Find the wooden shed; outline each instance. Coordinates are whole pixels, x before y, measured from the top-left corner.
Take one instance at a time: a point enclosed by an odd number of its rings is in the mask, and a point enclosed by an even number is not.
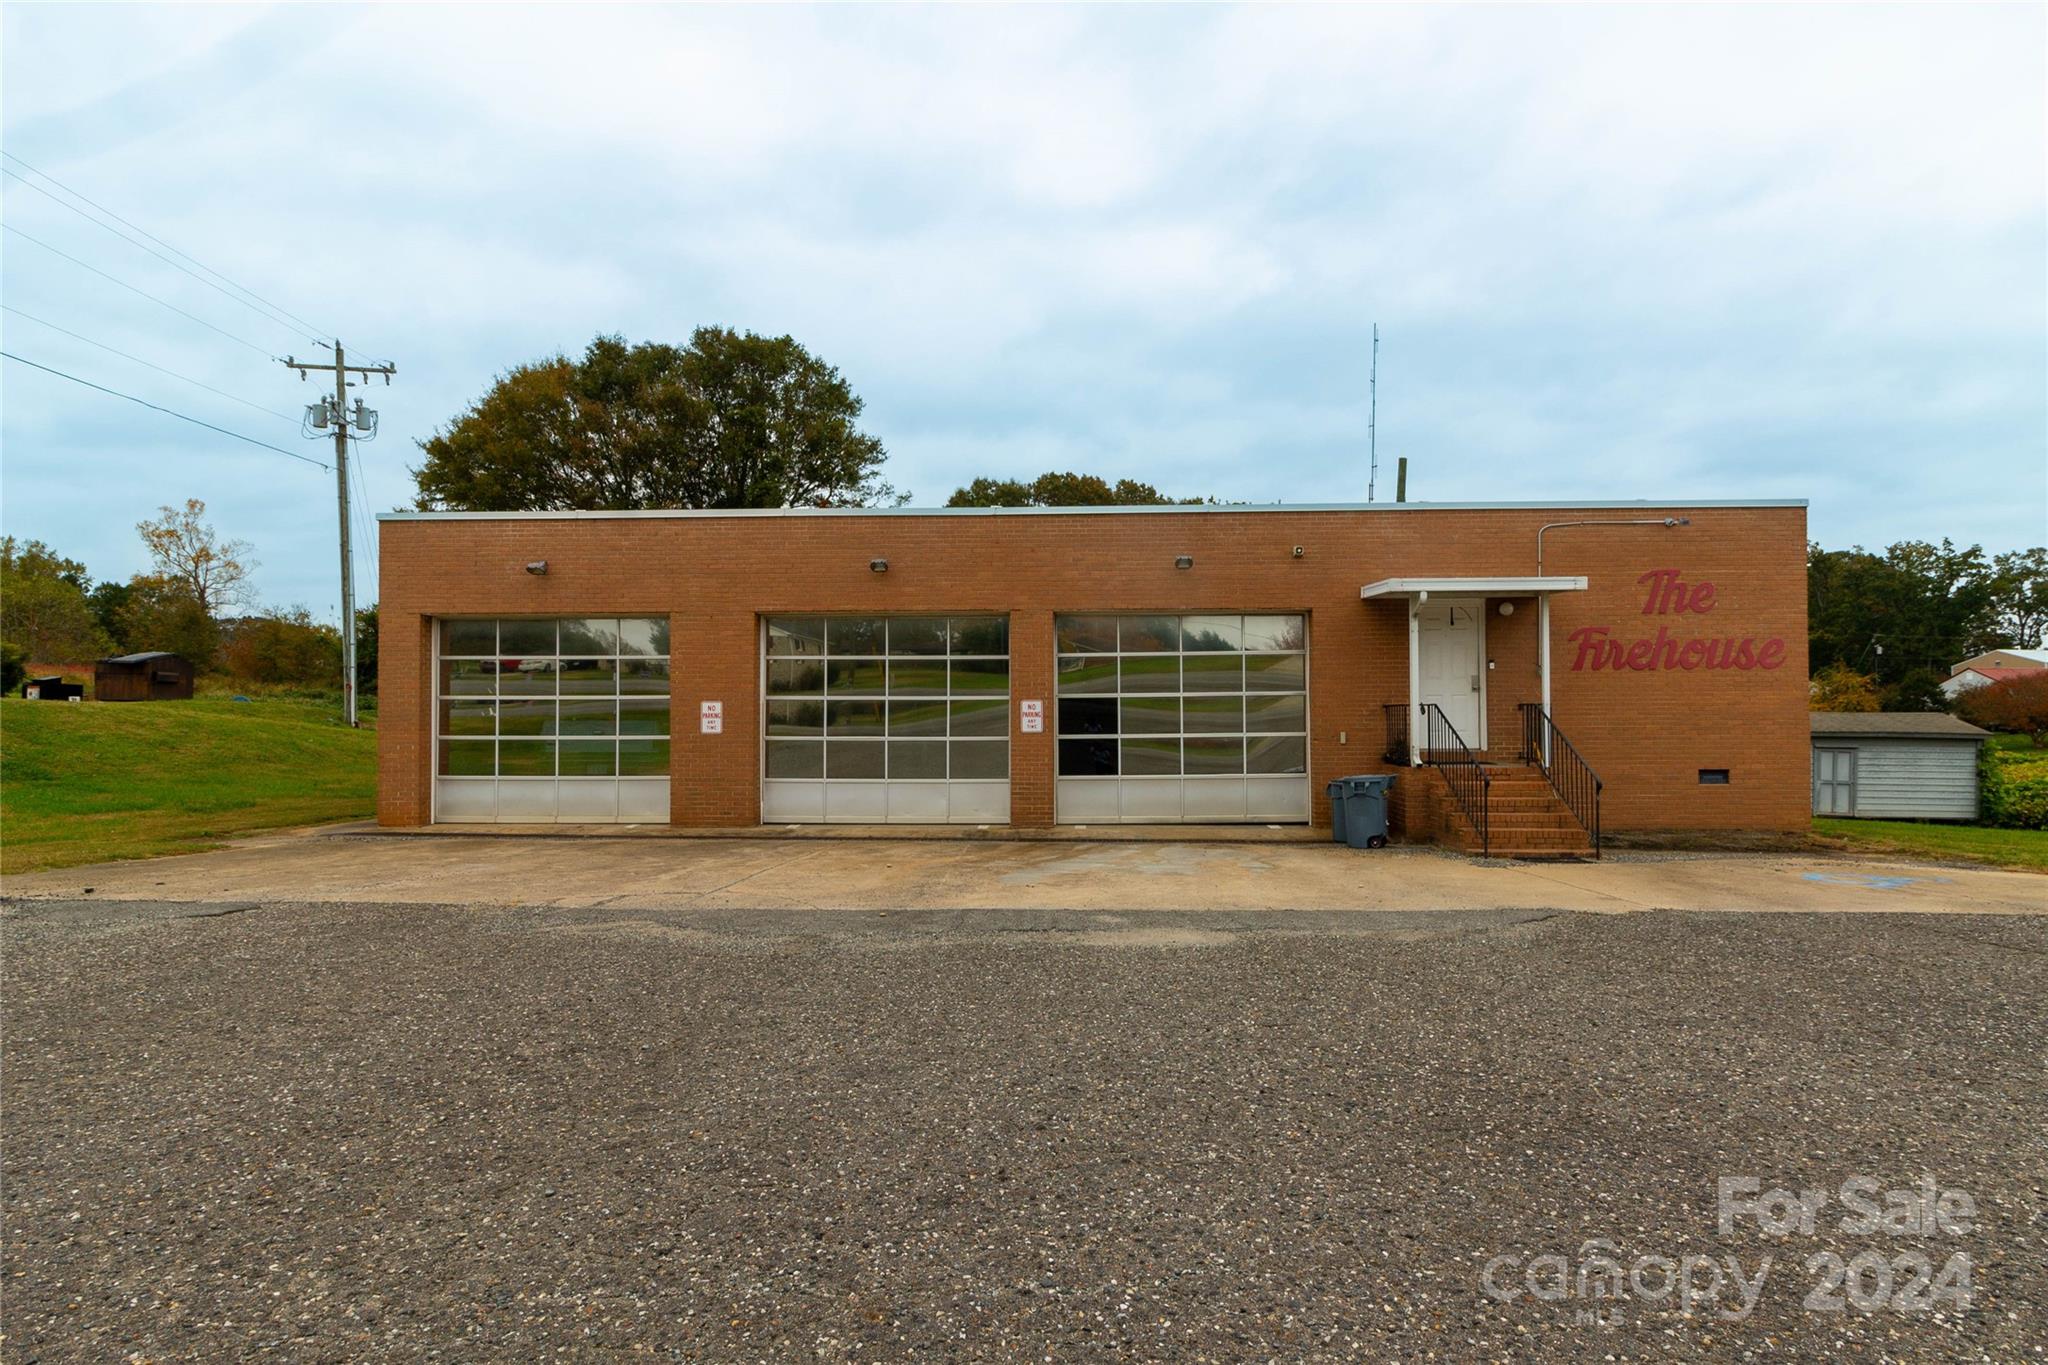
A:
[[[1890,819],[1972,821],[1979,814],[1978,751],[1988,732],[1941,712],[1815,713],[1811,715],[1813,813],[1818,816]]]
[[[189,699],[194,695],[195,669],[183,656],[165,652],[146,652],[99,660],[95,667],[94,696],[98,702]]]

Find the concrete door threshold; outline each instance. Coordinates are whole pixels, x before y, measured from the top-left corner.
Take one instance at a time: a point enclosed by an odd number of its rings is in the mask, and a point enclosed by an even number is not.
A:
[[[980,841],[1003,842],[1281,844],[1332,843],[1328,830],[1302,825],[1085,825],[1030,828],[999,825],[895,825],[811,824],[705,828],[650,824],[447,824],[412,827],[383,827],[367,821],[325,827],[323,834],[340,836],[392,838],[529,838],[848,841]]]

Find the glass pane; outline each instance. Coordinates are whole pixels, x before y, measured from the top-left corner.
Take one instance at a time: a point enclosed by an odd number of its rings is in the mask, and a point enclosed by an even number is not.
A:
[[[612,735],[618,732],[617,716],[618,701],[611,697],[571,697],[560,702],[558,732],[565,735]],[[531,703],[507,703],[514,705]]]
[[[614,775],[616,770],[615,758],[616,744],[610,740],[564,740],[559,747],[561,776],[609,777]]]
[[[622,698],[619,704],[619,730],[622,735],[669,735],[671,723],[671,707],[668,698],[635,698]]]
[[[1284,736],[1255,737],[1247,741],[1247,771],[1253,773],[1274,773],[1297,774],[1306,772],[1306,740],[1300,737]]]
[[[1305,656],[1300,654],[1286,655],[1255,655],[1246,656],[1246,683],[1248,691],[1302,691],[1305,687]]]
[[[542,736],[556,733],[556,705],[555,701],[506,700],[499,703],[499,734],[510,736]]]
[[[888,665],[889,691],[892,696],[945,696],[947,682],[947,665],[943,658],[931,659],[895,660]]]
[[[873,736],[879,738],[884,732],[884,703],[878,701],[832,701],[827,704],[827,734],[834,736]]]
[[[823,703],[815,701],[769,701],[767,705],[767,734],[772,735],[823,735]]]
[[[998,780],[1008,778],[1008,741],[956,741],[950,744],[950,777],[954,780]]]
[[[501,776],[554,776],[555,744],[553,740],[507,739],[499,743],[499,771]]]
[[[618,621],[612,618],[567,618],[559,622],[560,637],[559,646],[561,654],[614,655],[618,653],[619,632]]]
[[[1121,741],[1122,769],[1124,775],[1177,775],[1180,771],[1180,739],[1171,737],[1126,739]]]
[[[499,622],[499,653],[510,655],[556,655],[557,649],[556,620],[506,619]]]
[[[881,780],[885,774],[885,745],[879,741],[828,740],[826,744],[826,778],[831,779],[862,779]]]
[[[976,736],[1005,737],[1008,733],[1008,703],[1002,700],[968,700],[951,702],[951,734],[955,736]]]
[[[492,776],[495,745],[492,741],[458,740],[441,740],[439,747],[438,774],[448,776]]]
[[[671,769],[670,741],[666,739],[621,739],[619,743],[619,776],[668,776]]]
[[[1101,738],[1063,739],[1058,744],[1058,776],[1114,776],[1117,772],[1117,740]]]
[[[492,701],[457,700],[440,702],[440,733],[445,736],[491,736],[494,732],[495,705]]]
[[[1057,651],[1061,653],[1113,653],[1117,648],[1117,618],[1110,616],[1084,616],[1080,617],[1059,617],[1056,623]]]
[[[620,662],[620,689],[622,693],[645,695],[665,695],[669,692],[670,663],[665,659],[625,659]]]
[[[952,617],[949,632],[952,653],[972,655],[1007,655],[1009,651],[1008,634],[1008,618],[1001,616]]]
[[[1126,734],[1177,734],[1180,730],[1181,702],[1180,697],[1147,697],[1121,700],[1119,711],[1121,731]]]
[[[1306,646],[1304,617],[1297,615],[1253,615],[1244,617],[1243,634],[1244,648],[1249,651],[1302,651]]]
[[[563,695],[598,696],[612,696],[617,690],[617,661],[610,659],[566,658],[561,661],[560,678],[560,689]]]
[[[1242,645],[1242,618],[1235,615],[1202,615],[1184,617],[1182,621],[1183,649],[1188,652],[1207,651],[1238,651]]]
[[[497,652],[496,637],[496,620],[443,620],[441,634],[441,650],[444,655],[494,656]]]
[[[1176,652],[1180,647],[1180,624],[1178,618],[1170,616],[1132,616],[1121,618],[1120,645],[1123,652]]]
[[[866,655],[882,655],[885,651],[885,632],[883,618],[855,617],[833,617],[826,621],[827,653],[833,656]]]
[[[1244,742],[1242,738],[1192,737],[1183,740],[1185,771],[1188,775],[1219,774],[1235,774],[1243,772]]]
[[[767,652],[771,657],[788,656],[818,657],[824,653],[824,623],[822,618],[814,617],[796,618],[771,618],[768,622]]]
[[[1117,722],[1117,702],[1111,698],[1082,698],[1061,698],[1058,703],[1058,732],[1064,736],[1115,734]]]
[[[555,659],[509,658],[501,661],[499,692],[501,696],[553,696],[557,690],[557,663]]]
[[[889,732],[891,736],[931,736],[942,737],[946,734],[947,720],[947,703],[942,699],[893,701],[888,704]]]
[[[805,659],[775,659],[767,663],[767,688],[770,696],[796,694],[821,695],[824,687],[824,670],[822,662]]]
[[[667,617],[622,619],[619,624],[621,637],[620,652],[625,655],[659,656],[666,659],[670,652],[670,627]]]
[[[892,741],[888,745],[888,775],[890,780],[943,780],[946,776],[946,745],[944,741]]]
[[[944,618],[897,617],[887,620],[887,652],[892,655],[944,655],[947,651],[947,624]]]
[[[951,664],[951,687],[954,695],[969,695],[989,693],[1007,693],[1009,685],[1009,665],[1007,659],[970,659],[954,658]]]
[[[493,660],[443,660],[440,671],[441,677],[440,690],[443,695],[468,696],[491,696],[496,690],[497,663]]]
[[[1187,693],[1241,691],[1243,687],[1242,655],[1203,655],[1184,657],[1184,686]]]
[[[886,684],[885,663],[879,659],[854,661],[833,659],[827,662],[827,692],[837,695],[883,695]]]
[[[1117,662],[1115,658],[1061,657],[1058,661],[1057,691],[1062,694],[1115,693],[1117,682]]]
[[[1121,691],[1128,693],[1178,693],[1181,689],[1181,658],[1176,655],[1152,655],[1148,656],[1126,656],[1121,661]]]
[[[1184,701],[1184,728],[1186,733],[1241,734],[1244,729],[1244,712],[1242,698],[1235,696],[1212,696],[1190,695]]]
[[[823,742],[770,741],[767,746],[767,776],[773,778],[818,779],[823,777]]]
[[[1253,732],[1271,732],[1300,733],[1305,729],[1305,697],[1299,694],[1289,695],[1251,696],[1246,699],[1246,730]]]

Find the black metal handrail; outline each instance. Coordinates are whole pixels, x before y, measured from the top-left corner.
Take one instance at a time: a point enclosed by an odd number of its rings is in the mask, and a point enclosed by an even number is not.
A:
[[[1490,774],[1439,707],[1432,703],[1423,706],[1426,742],[1421,755],[1423,762],[1440,770],[1459,807],[1473,827],[1481,845],[1481,857],[1490,855]]]
[[[1386,746],[1383,756],[1387,763],[1399,766],[1406,766],[1410,763],[1409,740],[1409,706],[1405,703],[1383,703],[1383,709],[1386,737]]]
[[[1522,760],[1542,770],[1550,785],[1588,834],[1594,856],[1599,857],[1601,842],[1600,801],[1604,783],[1538,703],[1526,702],[1519,705],[1522,724]]]

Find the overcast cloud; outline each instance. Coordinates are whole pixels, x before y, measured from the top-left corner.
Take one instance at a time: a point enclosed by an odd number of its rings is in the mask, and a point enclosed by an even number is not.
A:
[[[970,477],[1072,469],[1147,479],[1172,492],[1270,503],[1363,500],[1369,328],[1381,325],[1380,456],[1410,456],[1417,499],[1808,497],[1815,537],[1833,545],[1948,536],[2001,549],[2041,543],[2048,515],[2048,213],[2042,8],[1218,9],[117,8],[7,5],[0,141],[11,152],[399,371],[362,464],[376,510],[408,502],[416,444],[513,364],[584,345],[596,331],[675,341],[703,322],[795,336],[849,376],[890,454],[886,477],[927,506]],[[4,371],[4,524],[120,578],[143,567],[132,524],[161,503],[198,495],[224,532],[256,542],[265,600],[334,612],[334,491],[324,473],[8,362]],[[2,242],[6,350],[322,459],[292,421],[216,397],[20,316],[25,313],[290,415],[315,394],[264,355],[315,348],[7,178],[5,222],[256,344],[232,342],[8,233]]]

